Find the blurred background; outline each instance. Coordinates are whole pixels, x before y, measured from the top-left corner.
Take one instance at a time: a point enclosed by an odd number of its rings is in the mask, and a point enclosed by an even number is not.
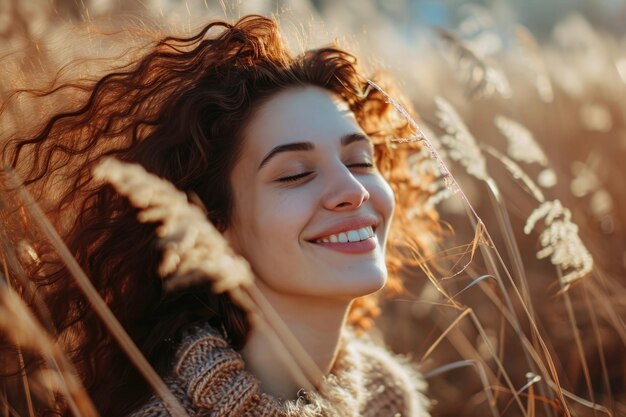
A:
[[[72,98],[55,98],[55,103],[8,98],[16,88],[49,88],[51,79],[89,78],[127,60],[126,51],[148,44],[164,34],[190,35],[212,19],[234,19],[250,13],[275,15],[295,52],[336,41],[356,54],[369,71],[382,71],[394,77],[399,87],[392,94],[413,104],[414,116],[429,144],[410,163],[434,180],[430,190],[437,198],[421,202],[413,214],[416,222],[435,217],[443,232],[437,241],[420,242],[432,248],[428,258],[405,267],[406,292],[385,302],[378,323],[380,335],[395,351],[408,355],[428,377],[433,416],[536,415],[626,415],[626,168],[626,2],[622,0],[557,0],[547,1],[314,0],[270,1],[80,0],[0,1],[0,95],[6,108],[0,126],[5,132],[24,129],[46,115],[45,109]],[[433,157],[433,149],[445,161],[454,181]],[[527,223],[532,213],[539,221],[535,227]]]

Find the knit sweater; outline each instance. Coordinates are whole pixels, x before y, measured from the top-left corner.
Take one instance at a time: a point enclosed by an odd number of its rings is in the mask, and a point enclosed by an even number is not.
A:
[[[428,402],[423,393],[425,383],[420,375],[406,359],[394,355],[367,337],[357,337],[352,331],[346,331],[342,337],[339,353],[331,372],[320,385],[316,393],[302,393],[297,400],[281,400],[261,392],[258,380],[247,370],[240,354],[233,349],[219,332],[208,325],[194,327],[185,333],[177,350],[173,368],[165,381],[191,417],[209,416],[214,417],[236,416],[255,417],[340,417],[405,417],[430,416],[427,410]],[[134,413],[132,417],[164,417],[169,415],[160,399],[155,396]]]

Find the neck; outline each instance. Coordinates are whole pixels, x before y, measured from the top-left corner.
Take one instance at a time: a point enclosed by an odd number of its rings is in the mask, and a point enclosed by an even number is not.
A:
[[[331,371],[336,358],[342,330],[352,299],[336,299],[316,298],[277,293],[270,288],[257,281],[260,290],[319,369],[326,375]],[[260,327],[254,326],[250,332],[242,352],[247,368],[259,379],[262,391],[273,396],[285,399],[295,399],[301,387],[296,381],[284,359],[284,354],[276,350],[270,338],[275,337]],[[311,381],[316,387],[322,381]]]

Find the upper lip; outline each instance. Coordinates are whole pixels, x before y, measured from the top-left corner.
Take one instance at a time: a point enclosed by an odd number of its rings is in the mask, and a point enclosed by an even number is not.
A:
[[[308,241],[314,241],[335,234],[352,230],[356,230],[364,227],[371,226],[375,230],[379,222],[375,216],[365,215],[361,216],[344,219],[333,224],[327,228],[311,237],[306,239]]]

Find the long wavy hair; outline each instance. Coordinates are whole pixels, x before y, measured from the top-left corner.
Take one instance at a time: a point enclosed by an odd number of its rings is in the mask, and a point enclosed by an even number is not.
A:
[[[407,154],[419,151],[419,144],[394,145],[393,139],[411,136],[408,124],[395,112],[379,91],[371,87],[357,66],[355,57],[333,45],[293,56],[282,41],[276,22],[261,16],[247,16],[232,24],[215,20],[190,38],[167,37],[151,45],[128,63],[91,82],[64,83],[41,94],[47,96],[74,91],[79,97],[69,110],[51,115],[33,134],[12,132],[3,149],[3,161],[15,169],[35,196],[111,310],[158,372],[166,375],[179,334],[190,323],[206,320],[222,331],[236,349],[244,345],[249,326],[245,316],[226,296],[213,294],[208,283],[165,294],[157,269],[161,253],[154,231],[155,224],[140,224],[136,219],[137,211],[108,186],[92,182],[92,169],[105,155],[140,164],[202,201],[210,220],[222,231],[229,225],[233,201],[229,177],[241,146],[242,132],[253,110],[278,91],[311,84],[328,90],[344,99],[375,143],[376,165],[395,191],[397,209],[388,247],[389,291],[401,291],[400,268],[410,251],[425,249],[435,232],[436,214],[424,212],[419,221],[403,216],[407,207],[418,205],[427,195],[428,178],[415,182],[406,166]],[[57,338],[74,362],[85,387],[102,415],[119,416],[132,410],[151,394],[148,386],[126,358],[85,299],[63,263],[49,246],[32,242],[42,263],[27,275],[47,307]],[[349,319],[355,325],[366,329],[378,312],[378,294],[355,301]],[[62,401],[50,413],[62,415],[68,414]],[[404,246],[398,239],[408,235],[418,238]],[[391,88],[379,77],[375,81]]]

